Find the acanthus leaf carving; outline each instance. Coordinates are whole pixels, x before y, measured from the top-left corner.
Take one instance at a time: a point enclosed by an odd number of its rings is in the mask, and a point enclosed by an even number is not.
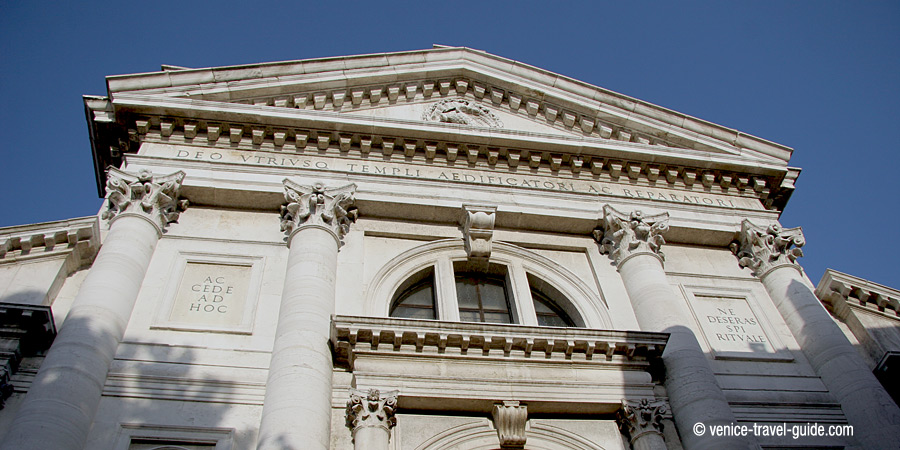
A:
[[[500,403],[494,404],[492,414],[494,425],[497,431],[501,449],[520,449],[524,448],[527,438],[526,434],[527,412],[527,406],[521,404],[517,401],[504,401]]]
[[[318,182],[311,186],[302,185],[285,178],[284,183],[286,204],[281,209],[281,230],[288,233],[293,233],[306,226],[318,226],[331,231],[339,243],[358,216],[358,210],[354,207],[356,184],[351,184],[335,188],[328,188]]]
[[[668,212],[650,216],[644,215],[642,211],[636,210],[628,214],[619,211],[606,204],[603,209],[604,213],[603,225],[594,231],[594,237],[600,244],[602,252],[610,255],[617,264],[621,264],[625,260],[631,256],[640,253],[650,253],[664,261],[664,254],[661,250],[661,246],[666,243],[662,235],[669,230],[668,221],[669,217]]]
[[[761,277],[773,269],[780,266],[791,266],[800,269],[795,260],[803,255],[801,248],[805,243],[801,227],[783,228],[776,222],[765,227],[759,226],[745,219],[742,223],[742,228],[738,239],[731,244],[731,249],[738,259],[740,266],[750,268],[756,276]]]
[[[668,409],[666,402],[662,400],[653,400],[643,399],[639,401],[622,400],[622,404],[621,408],[617,413],[617,422],[622,433],[629,437],[632,443],[646,433],[653,433],[662,435],[663,426],[661,422]]]
[[[350,397],[346,406],[346,426],[355,434],[356,430],[367,427],[379,427],[388,431],[396,425],[395,413],[397,408],[397,399],[399,391],[390,391],[383,394],[377,389],[371,389],[365,391],[350,388]]]
[[[182,170],[165,176],[157,176],[148,170],[142,169],[136,174],[123,171],[114,167],[109,167],[107,171],[107,192],[108,208],[100,217],[111,222],[121,216],[131,214],[139,215],[148,219],[162,232],[168,223],[175,222],[188,205],[188,200],[178,198],[185,174]]]

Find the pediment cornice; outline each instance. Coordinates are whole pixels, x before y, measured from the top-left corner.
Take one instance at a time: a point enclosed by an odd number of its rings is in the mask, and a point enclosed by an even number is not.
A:
[[[241,103],[298,109],[339,111],[347,113],[409,102],[436,101],[449,96],[459,96],[548,124],[561,132],[623,141],[738,155],[744,158],[786,164],[792,152],[789,148],[544,70],[504,58],[465,48],[444,48],[430,50],[203,69],[173,70],[154,73],[107,77],[111,99],[127,93]]]

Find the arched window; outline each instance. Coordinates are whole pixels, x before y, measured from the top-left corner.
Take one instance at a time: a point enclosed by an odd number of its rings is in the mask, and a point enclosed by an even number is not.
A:
[[[523,265],[503,260],[483,266],[474,266],[462,258],[452,258],[445,263],[438,262],[419,270],[401,282],[393,293],[389,313],[390,317],[484,323],[515,324],[561,327],[585,327],[584,322],[570,300],[561,291],[539,277],[527,271]]]
[[[583,327],[604,329],[613,327],[602,294],[579,276],[569,271],[563,266],[535,252],[507,243],[495,242],[488,266],[470,263],[460,239],[448,239],[425,243],[405,251],[388,261],[371,279],[366,296],[364,314],[375,316],[462,322],[517,324],[531,326]]]

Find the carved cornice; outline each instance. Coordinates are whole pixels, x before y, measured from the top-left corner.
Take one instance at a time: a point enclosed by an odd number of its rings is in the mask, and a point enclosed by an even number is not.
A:
[[[352,432],[355,438],[356,431],[361,428],[374,427],[382,428],[387,432],[396,425],[395,413],[397,408],[397,398],[400,392],[395,390],[382,394],[378,389],[371,389],[364,391],[350,388],[350,397],[346,406],[346,425]]]
[[[776,223],[764,227],[756,225],[745,219],[742,223],[742,228],[738,239],[731,244],[731,250],[737,256],[740,266],[750,268],[755,276],[762,278],[773,269],[784,266],[789,266],[801,270],[796,262],[797,258],[803,256],[801,248],[805,243],[801,228],[799,227],[785,229]]]
[[[107,191],[108,209],[102,213],[102,218],[110,221],[110,225],[120,217],[129,216],[137,216],[148,220],[156,227],[160,236],[169,222],[176,222],[180,214],[188,205],[188,200],[179,199],[179,194],[185,173],[180,171],[164,176],[157,176],[146,170],[142,170],[137,174],[129,173],[110,166],[107,171]]]
[[[466,251],[469,261],[477,265],[486,267],[491,254],[493,232],[497,208],[496,206],[476,205],[462,205],[463,212],[462,225]]]
[[[406,319],[345,316],[334,316],[332,323],[331,339],[337,362],[352,367],[356,354],[364,353],[420,355],[426,353],[437,355],[444,354],[475,359],[497,358],[546,363],[554,361],[578,361],[597,364],[630,365],[645,369],[660,358],[668,339],[667,333],[581,329],[569,329],[565,331],[532,326],[430,321]]]
[[[335,188],[327,188],[321,183],[316,183],[312,186],[301,185],[288,179],[283,179],[287,204],[281,208],[281,230],[289,234],[287,242],[289,247],[294,234],[307,227],[318,227],[331,232],[340,247],[343,237],[349,230],[351,223],[355,221],[358,215],[358,210],[353,205],[355,198],[356,184],[351,184]]]
[[[75,252],[75,269],[91,262],[100,246],[98,219],[94,216],[81,218],[60,221],[0,228],[0,263],[19,261],[26,259],[57,256],[63,253]]]
[[[618,266],[631,257],[638,254],[650,254],[664,261],[664,256],[661,247],[665,242],[663,235],[668,229],[668,212],[651,216],[645,216],[642,211],[636,210],[628,214],[619,211],[606,204],[603,209],[604,213],[603,223],[600,228],[594,231],[594,237],[600,244],[602,253],[608,253]]]
[[[651,401],[647,399],[643,399],[639,401],[622,400],[622,407],[617,414],[617,422],[622,433],[629,437],[632,444],[644,434],[651,433],[662,435],[663,426],[661,422],[668,409],[666,402],[659,400]]]
[[[840,301],[852,306],[864,309],[874,313],[880,313],[895,319],[900,318],[900,291],[875,283],[830,269],[827,269],[816,288],[816,295],[822,302],[833,307],[836,301]]]
[[[523,449],[526,443],[527,405],[522,405],[517,401],[504,401],[493,406],[492,413],[493,422],[498,434],[501,449]]]

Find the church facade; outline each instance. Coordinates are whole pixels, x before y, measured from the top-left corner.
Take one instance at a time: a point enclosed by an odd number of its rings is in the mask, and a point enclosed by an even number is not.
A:
[[[376,449],[380,450],[595,449],[897,448],[900,444],[900,411],[865,358],[822,304],[799,264],[804,239],[800,228],[784,228],[777,222],[798,178],[787,147],[482,51],[443,47],[429,50],[204,69],[164,66],[161,72],[107,77],[108,96],[84,98],[102,211],[95,217],[0,229],[0,300],[5,329],[4,409],[0,413],[1,449]]]

